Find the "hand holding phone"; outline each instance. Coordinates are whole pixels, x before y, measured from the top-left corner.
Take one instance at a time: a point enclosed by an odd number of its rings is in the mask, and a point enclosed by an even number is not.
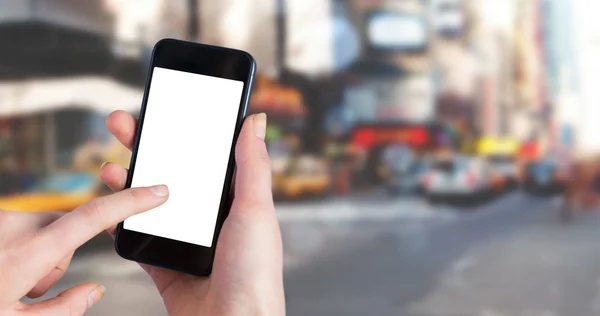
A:
[[[112,115],[106,123],[112,133],[133,150],[129,172],[114,164],[104,165],[101,176],[104,182],[113,189],[142,186],[146,183],[163,183],[169,186],[170,196],[167,202],[154,210],[127,219],[116,228],[115,246],[120,256],[142,264],[154,280],[164,300],[170,315],[191,315],[200,313],[210,315],[284,314],[281,237],[272,199],[270,167],[265,143],[266,119],[265,115],[256,115],[244,121],[255,67],[252,56],[240,51],[173,40],[163,40],[155,46],[139,121],[120,111]],[[233,193],[233,178],[237,162],[235,189]]]
[[[231,188],[235,166],[234,149],[247,108],[255,69],[254,59],[247,53],[227,48],[210,46],[175,40],[167,39],[159,42],[154,48],[127,178],[126,187],[146,186],[150,183],[163,183],[170,187],[170,199],[165,204],[149,212],[128,218],[118,226],[115,243],[116,250],[123,258],[190,274],[203,276],[211,273],[216,243],[222,226],[231,205]]]
[[[263,140],[266,126],[265,115],[253,115],[246,119],[241,130],[236,147],[237,170],[235,177],[235,196],[229,215],[225,221],[218,240],[212,273],[208,278],[192,276],[166,269],[146,265],[142,265],[152,278],[163,299],[169,315],[175,316],[192,315],[285,315],[285,307],[283,285],[283,272],[281,236],[272,198],[271,183],[271,171],[265,144]],[[132,149],[137,122],[132,116],[124,112],[119,111],[110,115],[107,121],[107,127],[124,145]],[[127,170],[119,165],[108,163],[101,169],[101,179],[114,191],[123,190],[127,177]]]

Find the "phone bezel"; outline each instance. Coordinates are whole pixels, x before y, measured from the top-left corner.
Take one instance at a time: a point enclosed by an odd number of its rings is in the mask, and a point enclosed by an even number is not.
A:
[[[235,168],[235,147],[248,106],[256,66],[253,56],[243,51],[171,39],[163,39],[156,44],[153,50],[145,87],[127,179],[126,188],[130,188],[136,164],[138,148],[143,132],[143,126],[149,92],[151,87],[153,71],[155,67],[159,67],[221,78],[243,81],[244,85],[239,107],[233,139],[232,139],[228,165],[223,185],[221,200],[211,248],[129,230],[123,228],[123,221],[118,225],[115,238],[115,247],[118,254],[123,258],[146,264],[183,272],[189,274],[203,276],[210,275],[219,233],[231,207],[232,199],[232,185]]]

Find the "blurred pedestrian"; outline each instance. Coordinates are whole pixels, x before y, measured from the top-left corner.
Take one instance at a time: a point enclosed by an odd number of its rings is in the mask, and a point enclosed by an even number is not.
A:
[[[285,315],[281,235],[272,199],[270,167],[264,139],[266,120],[262,114],[246,119],[236,147],[237,167],[233,205],[219,237],[213,272],[210,277],[196,277],[156,267],[142,266],[154,281],[167,309],[169,315]],[[22,296],[36,298],[41,296],[62,277],[76,248],[104,230],[114,233],[115,225],[133,215],[157,207],[167,200],[168,190],[164,185],[123,190],[127,175],[127,170],[116,164],[108,163],[102,169],[100,178],[117,193],[94,200],[65,215],[46,213],[23,213],[0,211],[0,315],[81,315],[101,298],[106,290],[102,285],[90,282],[70,288],[55,298],[29,305],[19,302]],[[132,147],[136,126],[135,118],[124,112],[115,112],[107,119],[107,127],[127,147]]]
[[[597,207],[600,200],[597,192],[596,187],[600,173],[600,159],[594,155],[581,155],[574,158],[565,186],[563,198],[563,205],[561,209],[561,219],[566,222],[572,220],[575,213],[583,209],[589,209]]]

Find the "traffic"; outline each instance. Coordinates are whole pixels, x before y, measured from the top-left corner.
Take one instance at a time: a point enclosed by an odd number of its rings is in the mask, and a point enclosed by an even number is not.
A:
[[[355,134],[355,147],[365,149],[361,152],[378,152],[378,157],[373,158],[365,156],[353,160],[356,172],[347,178],[369,178],[380,184],[382,189],[391,197],[420,197],[432,204],[473,202],[474,205],[488,202],[518,189],[527,195],[548,196],[563,194],[569,177],[564,161],[555,155],[541,152],[533,156],[522,150],[522,144],[512,139],[483,138],[476,143],[476,153],[470,154],[450,149],[434,143],[426,149],[422,146],[430,136],[425,127],[401,127],[362,126]],[[279,166],[274,176],[274,191],[279,200],[295,200],[312,197],[325,198],[330,197],[336,186],[336,177],[330,166],[336,162],[329,159],[318,159],[309,155],[305,155],[297,159],[284,162],[285,167]],[[374,165],[372,175],[365,171],[369,164]],[[405,142],[399,142],[399,137],[407,137]],[[379,147],[377,151],[370,150],[374,147]],[[376,163],[367,163],[368,159]]]

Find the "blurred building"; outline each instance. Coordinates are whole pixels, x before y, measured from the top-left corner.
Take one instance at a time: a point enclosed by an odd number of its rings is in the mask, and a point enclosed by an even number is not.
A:
[[[521,124],[526,125],[524,130],[528,138],[534,137],[545,147],[551,140],[551,132],[546,128],[550,113],[550,106],[546,84],[544,39],[541,1],[525,1],[519,0],[517,8],[517,19],[515,25],[516,63],[516,99],[520,107],[518,111],[524,115],[521,119]]]
[[[550,124],[555,145],[573,150],[575,143],[574,131],[577,124],[577,111],[578,103],[576,94],[578,90],[578,81],[577,66],[575,62],[576,52],[574,37],[572,1],[543,0],[542,5],[544,48],[546,56],[545,63],[547,78],[547,88],[551,114]]]
[[[573,98],[566,88],[551,94],[577,70],[556,56],[566,54],[565,30],[550,27],[549,16],[558,21],[562,7],[546,5],[539,0],[351,0],[170,0],[18,1],[0,2],[0,43],[4,62],[0,64],[0,134],[5,135],[0,144],[20,161],[32,156],[40,170],[52,170],[91,138],[107,138],[103,119],[111,109],[122,108],[135,112],[139,107],[153,44],[165,37],[187,39],[249,51],[257,60],[259,71],[250,112],[264,111],[269,114],[268,145],[278,170],[283,170],[293,156],[309,155],[337,166],[340,157],[330,158],[328,152],[338,152],[337,156],[360,156],[353,168],[358,173],[368,169],[375,175],[383,151],[388,147],[408,147],[397,152],[418,152],[424,155],[434,147],[472,148],[481,138],[498,137],[524,140],[536,133],[543,135],[556,130],[553,121],[560,121],[561,128],[576,116],[565,100]],[[17,134],[32,140],[16,142]],[[16,143],[25,144],[28,149],[15,149]]]
[[[113,17],[103,1],[57,1],[4,1],[0,3],[0,44],[2,48],[0,70],[0,123],[3,127],[3,142],[10,159],[19,162],[21,169],[44,173],[66,166],[70,163],[72,153],[90,137],[105,138],[104,118],[109,111],[119,108],[138,109],[142,91],[124,85],[110,73],[115,60],[111,52]]]
[[[213,1],[197,1],[196,12],[190,12],[189,1],[183,0],[170,1],[162,0],[147,1],[143,0],[105,0],[116,19],[115,36],[118,43],[118,55],[143,57],[144,53],[137,46],[142,46],[149,50],[160,38],[169,37],[187,39],[190,32],[188,23],[192,14],[199,21],[196,40],[205,43],[230,47],[249,51],[257,61],[259,71],[273,75],[277,74],[277,45],[283,45],[286,53],[286,67],[296,71],[313,75],[332,71],[334,67],[334,48],[332,14],[332,5],[331,1],[310,0],[268,0],[246,1],[231,0]],[[277,33],[278,5],[285,6],[285,43],[278,43]]]
[[[577,109],[575,115],[577,124],[574,133],[576,141],[576,153],[583,157],[597,156],[600,152],[600,125],[598,121],[600,110],[598,103],[600,99],[600,89],[598,89],[598,77],[600,66],[600,45],[598,40],[600,36],[600,20],[597,16],[598,9],[600,9],[600,2],[578,0],[570,2],[574,18],[572,34],[575,58],[577,65],[574,72],[565,72],[565,81],[571,76],[577,75],[579,82],[575,90],[577,96],[575,105]]]
[[[112,18],[110,14],[103,6],[101,1],[72,1],[62,0],[40,1],[29,0],[25,1],[2,1],[0,5],[0,44],[3,48],[1,55],[3,59],[1,66],[0,77],[13,79],[18,78],[78,75],[87,72],[99,72],[105,69],[110,62],[109,57],[109,44],[112,27]]]
[[[345,110],[355,123],[398,122],[396,123],[417,122],[426,123],[435,120],[433,80],[429,59],[428,38],[428,29],[423,8],[405,5],[400,6],[384,1],[378,6],[374,5],[367,7],[350,7],[353,16],[352,21],[360,37],[362,47],[360,56],[347,71],[354,75],[358,84],[346,87],[344,100]],[[394,27],[403,28],[396,33],[388,33]]]
[[[436,113],[438,121],[456,129],[463,143],[478,136],[481,132],[481,121],[479,117],[481,110],[481,89],[483,74],[481,67],[481,62],[470,36],[473,26],[469,23],[469,18],[472,14],[467,2],[454,0],[439,0],[432,1],[429,9],[433,35],[431,40],[432,46],[431,57],[434,64],[436,75]],[[465,147],[464,143],[459,147]]]
[[[479,129],[483,136],[512,136],[515,132],[510,124],[517,111],[513,90],[514,85],[513,76],[513,70],[515,66],[513,36],[515,21],[517,10],[516,1],[473,0],[468,2],[472,17],[472,31],[470,36],[471,47],[474,51],[477,62],[477,68],[479,72],[478,97],[479,108],[478,115],[480,124]]]

